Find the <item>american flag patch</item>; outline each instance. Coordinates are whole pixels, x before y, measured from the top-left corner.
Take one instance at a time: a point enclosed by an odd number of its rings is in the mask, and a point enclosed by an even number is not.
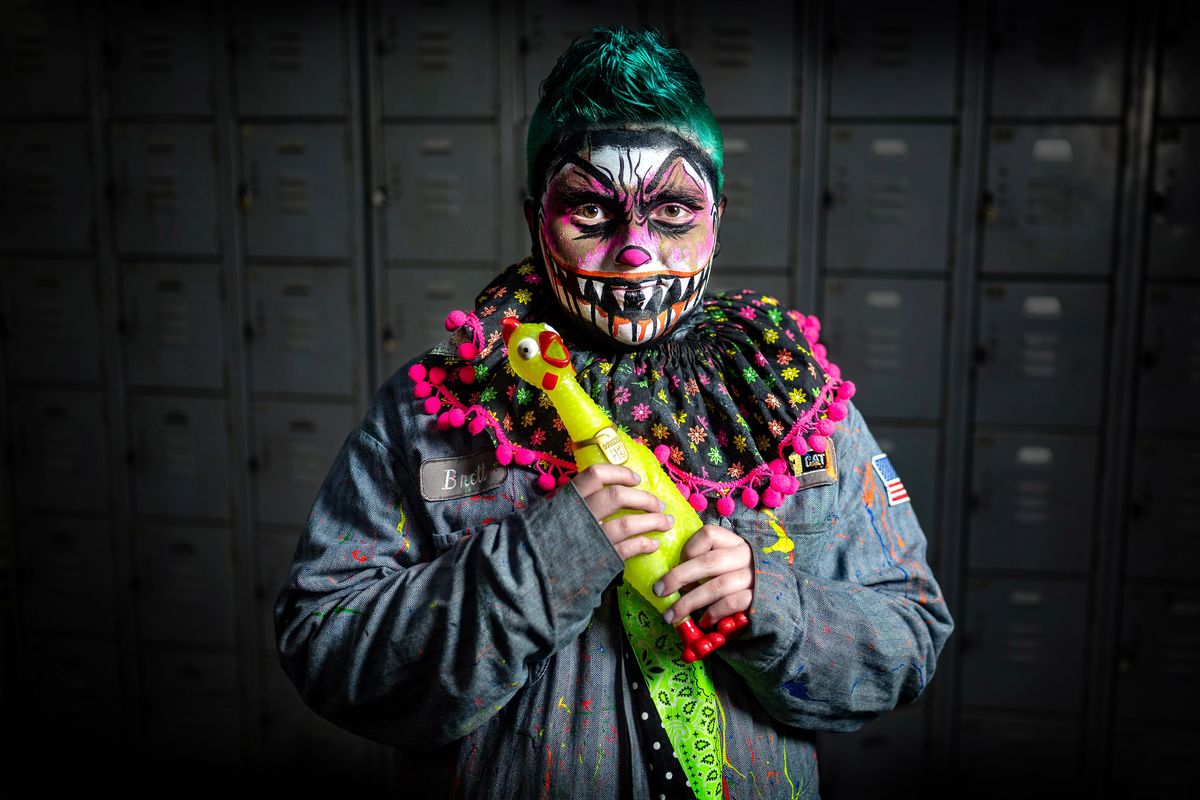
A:
[[[889,506],[893,506],[910,501],[909,496],[901,480],[886,454],[882,453],[872,457],[872,465],[875,471],[884,484],[886,490]]]

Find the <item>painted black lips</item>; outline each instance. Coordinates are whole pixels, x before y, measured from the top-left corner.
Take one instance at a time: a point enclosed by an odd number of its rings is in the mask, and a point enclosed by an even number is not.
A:
[[[679,278],[665,275],[641,282],[612,279],[590,279],[571,274],[554,265],[556,277],[572,296],[596,306],[609,314],[616,314],[631,320],[651,318],[680,300],[689,297],[704,284],[708,268],[689,278]]]

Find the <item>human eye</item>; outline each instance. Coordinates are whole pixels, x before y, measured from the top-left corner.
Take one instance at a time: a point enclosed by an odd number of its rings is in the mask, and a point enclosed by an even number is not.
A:
[[[694,218],[696,212],[689,208],[679,203],[666,203],[654,209],[651,217],[656,221],[670,225],[683,225],[691,222]]]
[[[608,221],[609,217],[605,210],[600,205],[593,203],[580,205],[574,208],[571,215],[573,220],[578,224],[589,225],[594,225],[603,223]]]

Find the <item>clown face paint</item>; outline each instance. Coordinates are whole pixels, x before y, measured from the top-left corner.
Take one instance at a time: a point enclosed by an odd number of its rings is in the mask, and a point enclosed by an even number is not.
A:
[[[570,314],[621,343],[640,347],[670,332],[700,301],[709,278],[720,217],[718,203],[702,157],[691,143],[666,130],[615,130],[589,134],[577,151],[568,153],[552,163],[538,213],[540,246],[550,283],[561,306]]]

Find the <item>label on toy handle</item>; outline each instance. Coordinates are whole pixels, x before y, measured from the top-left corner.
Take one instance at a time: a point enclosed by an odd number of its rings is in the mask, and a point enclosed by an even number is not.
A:
[[[612,427],[605,427],[596,433],[592,440],[601,450],[609,463],[619,465],[626,463],[629,458],[629,454],[616,429]]]

